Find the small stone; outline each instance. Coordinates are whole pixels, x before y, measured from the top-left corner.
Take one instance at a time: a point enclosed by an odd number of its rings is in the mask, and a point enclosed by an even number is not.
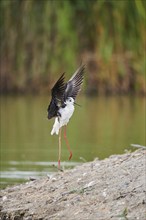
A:
[[[105,197],[107,196],[107,193],[105,191],[101,194]]]
[[[36,178],[34,177],[29,177],[29,180],[32,181],[36,180]]]
[[[3,196],[2,199],[4,201],[8,200],[7,199],[7,196]]]
[[[51,182],[55,182],[57,179],[53,177],[51,180],[53,181]]]
[[[14,220],[20,220],[21,217],[17,215],[14,217]]]
[[[84,188],[86,188],[90,187],[94,185],[95,181],[93,181],[89,182],[88,184],[86,184]]]

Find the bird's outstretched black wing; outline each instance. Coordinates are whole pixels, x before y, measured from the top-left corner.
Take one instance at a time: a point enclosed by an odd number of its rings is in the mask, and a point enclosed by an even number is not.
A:
[[[65,86],[66,86],[65,93],[64,92],[64,97],[65,101],[68,97],[72,97],[75,101],[75,99],[77,95],[81,89],[81,84],[82,86],[84,76],[84,72],[85,66],[83,65],[79,67],[69,81],[67,82]]]
[[[65,87],[64,78],[65,78],[64,74],[64,72],[55,84],[53,88],[51,89],[51,93],[52,97],[51,101],[48,107],[48,119],[51,119],[53,117],[59,116],[57,115],[59,107],[61,106],[64,98]]]
[[[65,89],[65,85],[64,81],[65,77],[65,73],[64,72],[55,84],[53,88],[51,90],[52,98],[53,98],[59,101],[62,101],[63,99]]]

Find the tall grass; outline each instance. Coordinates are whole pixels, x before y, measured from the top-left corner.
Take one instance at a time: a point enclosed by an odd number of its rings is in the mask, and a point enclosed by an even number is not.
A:
[[[87,92],[90,94],[99,92],[113,93],[146,92],[145,83],[145,40],[146,28],[145,17],[146,1],[140,0],[122,0],[118,1],[112,0],[61,0],[1,0],[0,5],[0,24],[1,28],[0,37],[1,78],[0,83],[1,92],[14,92],[19,91],[23,92],[30,91],[38,92],[47,89],[52,85],[52,81],[66,70],[68,77],[74,71],[81,61],[87,63]]]

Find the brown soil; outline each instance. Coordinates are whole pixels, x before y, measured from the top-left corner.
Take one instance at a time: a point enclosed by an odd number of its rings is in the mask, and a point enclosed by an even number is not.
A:
[[[110,220],[108,219],[117,220],[146,220],[146,199],[145,194],[146,190],[145,180],[146,174],[145,170],[146,160],[146,151],[141,149],[134,152],[121,155],[115,155],[101,161],[97,159],[95,161],[83,164],[71,170],[66,170],[63,172],[57,172],[52,178],[45,177],[41,179],[27,182],[27,183],[8,188],[2,190],[0,198],[1,202],[1,210],[0,219],[2,220],[7,219],[20,220],[18,219],[29,220],[34,219],[64,220]]]

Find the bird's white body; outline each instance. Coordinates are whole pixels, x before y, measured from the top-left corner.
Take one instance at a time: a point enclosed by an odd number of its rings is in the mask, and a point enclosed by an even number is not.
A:
[[[65,103],[67,105],[63,108],[61,107],[58,112],[59,112],[61,116],[59,116],[55,118],[55,122],[53,126],[53,128],[51,132],[51,135],[56,134],[58,135],[59,133],[59,129],[63,126],[68,124],[66,123],[68,123],[70,119],[73,114],[74,110],[74,99],[70,97],[70,98],[67,99]]]

